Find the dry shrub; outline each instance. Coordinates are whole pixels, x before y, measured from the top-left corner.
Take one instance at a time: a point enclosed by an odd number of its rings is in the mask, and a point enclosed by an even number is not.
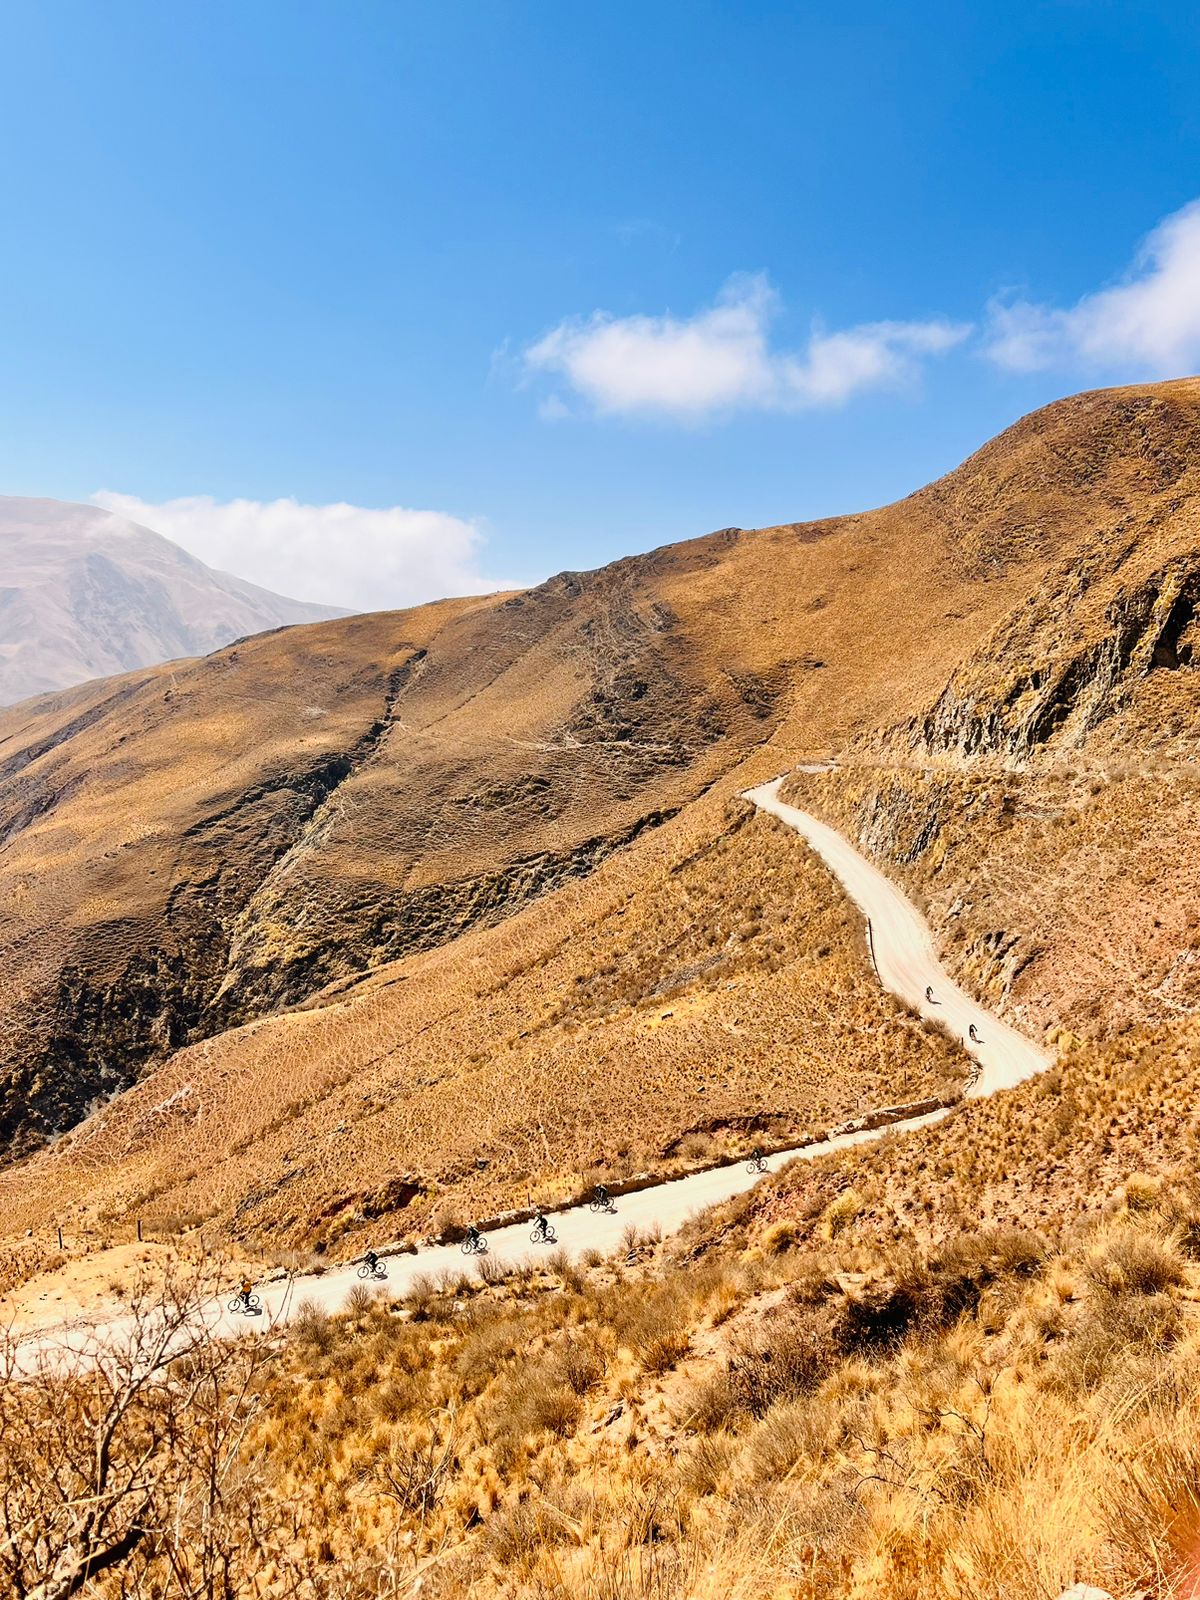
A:
[[[776,1314],[755,1331],[735,1341],[725,1370],[699,1387],[693,1395],[690,1420],[699,1431],[712,1431],[746,1417],[761,1419],[778,1404],[812,1393],[836,1364],[838,1355],[829,1314],[822,1310],[806,1313],[791,1311]]]
[[[500,1261],[485,1253],[475,1258],[475,1270],[482,1283],[488,1286],[494,1286],[504,1280],[506,1273],[506,1268]]]
[[[361,1319],[372,1311],[376,1302],[376,1297],[365,1283],[354,1283],[346,1295],[345,1308],[348,1315],[354,1320]]]
[[[320,1305],[311,1299],[304,1299],[298,1306],[289,1326],[293,1337],[315,1354],[327,1354],[336,1342],[336,1332],[330,1317]]]
[[[737,1342],[729,1364],[731,1391],[736,1406],[753,1417],[763,1417],[776,1403],[813,1392],[833,1366],[837,1354],[831,1342],[829,1318],[819,1311],[806,1315],[795,1313],[773,1317],[756,1336]]]
[[[574,1433],[583,1410],[579,1395],[561,1379],[548,1363],[541,1366],[526,1361],[506,1375],[490,1404],[490,1425],[497,1444],[497,1461],[503,1466],[512,1463],[520,1447],[544,1431],[560,1439]]]
[[[551,1366],[552,1373],[576,1395],[582,1397],[598,1385],[603,1378],[607,1367],[606,1356],[594,1334],[584,1335],[567,1336],[557,1347]]]
[[[392,1501],[403,1515],[425,1519],[436,1509],[447,1487],[447,1477],[454,1464],[454,1434],[451,1426],[440,1439],[433,1429],[412,1439],[393,1438],[385,1456],[376,1463],[374,1481],[379,1493]]]
[[[1051,1383],[1068,1393],[1081,1394],[1096,1389],[1119,1364],[1168,1350],[1178,1338],[1182,1321],[1180,1308],[1168,1294],[1117,1295],[1104,1290],[1093,1290],[1083,1319],[1055,1356],[1051,1371]]]
[[[836,1408],[809,1398],[774,1405],[764,1416],[749,1440],[744,1459],[749,1474],[754,1481],[777,1481],[783,1479],[800,1463],[819,1459],[829,1448],[838,1431]]]
[[[1090,1257],[1085,1268],[1088,1280],[1099,1289],[1113,1295],[1135,1294],[1146,1295],[1160,1294],[1181,1284],[1185,1277],[1183,1263],[1175,1249],[1150,1234],[1134,1228],[1122,1228],[1114,1231]]]
[[[430,1274],[422,1272],[414,1275],[404,1296],[405,1303],[413,1314],[414,1318],[423,1319],[429,1316],[437,1301],[438,1291],[434,1281]]]
[[[430,1221],[431,1234],[435,1239],[452,1243],[457,1243],[465,1236],[466,1228],[459,1205],[452,1201],[443,1201],[433,1211]]]
[[[522,1501],[501,1511],[488,1522],[487,1543],[492,1558],[503,1567],[518,1570],[530,1566],[545,1549],[561,1542],[569,1536],[569,1526],[558,1512],[543,1499]]]
[[[638,1352],[643,1370],[650,1374],[659,1376],[671,1370],[688,1352],[691,1341],[689,1333],[685,1329],[677,1328],[652,1337],[639,1345]]]
[[[924,1262],[917,1255],[899,1256],[889,1264],[890,1269],[844,1296],[837,1313],[833,1336],[839,1349],[846,1352],[879,1353],[895,1347],[928,1316],[933,1297],[933,1279]]]
[[[638,1283],[615,1286],[598,1300],[598,1313],[611,1323],[619,1343],[628,1347],[647,1371],[657,1374],[670,1370],[686,1353],[690,1345],[694,1287],[682,1272],[677,1272],[653,1285]]]

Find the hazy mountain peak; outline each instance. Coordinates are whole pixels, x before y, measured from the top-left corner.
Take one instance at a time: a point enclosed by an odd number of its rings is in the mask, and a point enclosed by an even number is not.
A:
[[[0,497],[0,704],[175,658],[205,654],[240,637],[283,626],[346,615],[343,610],[292,600],[211,568],[152,530],[99,507],[44,498]]]

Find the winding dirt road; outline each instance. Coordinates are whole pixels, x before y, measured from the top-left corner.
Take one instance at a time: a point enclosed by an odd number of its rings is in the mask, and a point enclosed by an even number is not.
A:
[[[821,857],[868,920],[870,942],[877,973],[882,984],[926,1018],[946,1023],[980,1064],[981,1072],[970,1094],[981,1097],[1016,1084],[1046,1069],[1051,1063],[1046,1052],[981,1006],[950,979],[936,956],[929,927],[913,903],[839,832],[778,798],[782,777],[746,792],[745,797],[801,834]],[[933,990],[933,1003],[926,1000],[927,987]],[[971,1039],[972,1026],[980,1037]]]
[[[944,1022],[956,1032],[982,1068],[972,1094],[986,1095],[1024,1080],[1051,1064],[1046,1053],[975,1002],[948,977],[935,955],[930,931],[914,905],[837,831],[778,799],[781,778],[746,792],[747,799],[801,833],[830,868],[868,919],[874,961],[881,983],[923,1015]],[[608,1254],[619,1248],[631,1226],[643,1235],[674,1232],[693,1215],[751,1188],[760,1177],[741,1162],[665,1182],[618,1198],[616,1213],[594,1213],[586,1204],[550,1215],[558,1245],[573,1259],[593,1250]],[[263,1314],[254,1318],[230,1313],[223,1302],[212,1306],[206,1318],[219,1333],[283,1325],[305,1301],[329,1311],[340,1310],[358,1279],[356,1262],[260,1286]],[[404,1293],[422,1273],[436,1278],[471,1266],[458,1245],[439,1245],[408,1254],[384,1252],[387,1277],[367,1285],[394,1295]],[[100,1340],[116,1337],[127,1321],[119,1313],[114,1317],[32,1331],[22,1349],[32,1363],[45,1354],[82,1356]],[[773,1172],[795,1159],[807,1160],[894,1132],[930,1125],[948,1113],[938,1110],[881,1128],[847,1133],[768,1157],[766,1167]],[[545,1258],[553,1249],[530,1241],[531,1223],[522,1222],[489,1233],[488,1256],[506,1267]],[[926,1002],[926,986],[932,987],[934,1003]],[[972,1024],[979,1037],[970,1039]]]

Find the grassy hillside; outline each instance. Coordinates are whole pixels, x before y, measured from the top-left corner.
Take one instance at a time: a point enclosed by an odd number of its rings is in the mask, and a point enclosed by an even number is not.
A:
[[[10,1228],[42,1230],[65,1214],[81,1234],[128,1226],[135,1209],[173,1227],[205,1219],[238,1239],[351,1247],[366,1234],[419,1232],[439,1217],[574,1193],[593,1172],[664,1171],[717,1156],[755,1134],[799,1140],[875,1104],[951,1089],[962,1071],[953,1051],[876,995],[857,929],[825,873],[783,828],[747,819],[737,791],[808,756],[836,756],[833,773],[795,777],[795,795],[847,827],[918,892],[963,980],[1036,1032],[1062,1026],[1097,1039],[1116,1026],[1177,1025],[1195,1004],[1193,603],[1200,564],[1200,382],[1078,396],[1025,419],[945,479],[895,506],[823,523],[720,533],[515,595],[350,619],[252,640],[210,658],[18,706],[0,718],[0,925],[11,980],[0,998],[0,1123],[12,1155],[56,1141],[0,1176]]]
[[[163,1306],[189,1358],[131,1394],[127,1363],[113,1354],[102,1380],[76,1386],[54,1373],[0,1387],[0,1504],[15,1535],[0,1548],[0,1567],[20,1593],[96,1551],[114,1550],[105,1582],[132,1596],[216,1592],[317,1597],[483,1596],[503,1600],[816,1600],[820,1597],[956,1600],[981,1593],[1040,1600],[1082,1580],[1125,1600],[1194,1596],[1198,1537],[1197,1195],[1194,1186],[1133,1174],[1099,1216],[1040,1231],[1011,1225],[955,1232],[937,1247],[860,1245],[848,1237],[849,1208],[828,1208],[820,1238],[799,1249],[778,1228],[749,1251],[717,1245],[697,1263],[639,1243],[642,1264],[550,1261],[504,1279],[489,1267],[418,1285],[402,1304],[353,1290],[343,1317],[303,1308],[286,1346],[255,1338],[214,1346],[187,1316],[186,1288],[133,1296],[126,1350],[154,1361],[153,1318]]]

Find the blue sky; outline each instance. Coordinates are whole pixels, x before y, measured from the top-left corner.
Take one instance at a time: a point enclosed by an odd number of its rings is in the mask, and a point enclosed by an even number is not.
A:
[[[90,499],[140,517],[212,561],[302,596],[366,606],[542,576],[730,524],[753,526],[881,504],[942,473],[1022,412],[1073,389],[1200,368],[1200,209],[1200,13],[1175,3],[655,4],[371,3],[8,0],[0,16],[0,492]]]

